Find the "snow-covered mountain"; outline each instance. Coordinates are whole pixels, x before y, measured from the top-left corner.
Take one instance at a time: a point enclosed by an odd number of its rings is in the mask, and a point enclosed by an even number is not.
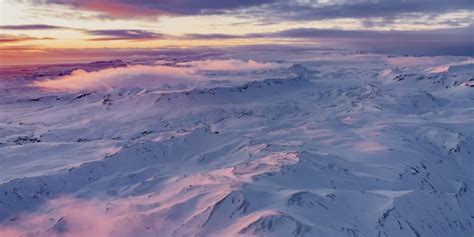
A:
[[[127,60],[75,65],[43,66],[18,70],[2,69],[0,83],[0,236],[360,236],[474,236],[474,74],[471,57],[404,57],[336,50],[310,50],[305,51],[232,52],[207,57],[153,62],[148,59],[139,65]]]

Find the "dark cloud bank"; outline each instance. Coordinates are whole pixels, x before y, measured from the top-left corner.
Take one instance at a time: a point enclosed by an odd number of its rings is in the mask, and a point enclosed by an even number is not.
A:
[[[474,5],[472,0],[379,0],[372,1],[366,0],[353,0],[339,1],[329,4],[317,0],[309,1],[285,0],[191,0],[106,0],[102,1],[90,0],[31,0],[39,4],[57,4],[68,5],[80,9],[84,9],[103,13],[113,17],[143,17],[165,15],[187,15],[210,14],[231,14],[238,10],[246,10],[253,15],[284,20],[314,20],[344,18],[366,18],[370,17],[393,18],[405,14],[417,13],[432,14],[437,14],[445,12],[464,10],[474,10]]]

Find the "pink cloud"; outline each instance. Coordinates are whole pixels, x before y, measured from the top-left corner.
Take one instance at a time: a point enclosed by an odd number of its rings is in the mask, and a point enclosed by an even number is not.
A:
[[[54,79],[50,79],[34,82],[33,86],[46,89],[74,91],[119,88],[167,88],[178,89],[189,88],[206,81],[219,79],[214,77],[207,77],[202,71],[214,70],[217,71],[243,71],[269,69],[278,67],[278,64],[266,63],[260,63],[250,60],[246,62],[232,59],[230,60],[218,60],[196,61],[179,64],[186,67],[177,67],[153,65],[139,65],[116,68],[110,68],[93,72],[87,72],[83,70],[75,70],[69,75]],[[223,80],[230,80],[227,78],[220,78]]]
[[[83,70],[76,70],[71,73],[71,75],[64,76],[57,79],[50,79],[42,81],[35,81],[33,85],[41,88],[73,91],[84,90],[119,88],[148,87],[159,87],[171,83],[175,84],[180,83],[186,83],[195,80],[203,79],[199,74],[193,69],[161,66],[146,66],[136,65],[138,66],[133,66],[118,68],[111,68],[93,72],[87,72]]]
[[[170,14],[158,9],[154,9],[132,5],[133,4],[126,4],[118,2],[111,1],[95,0],[87,0],[85,1],[78,1],[80,6],[85,9],[93,11],[107,13],[108,15],[120,18],[127,18],[139,16],[143,17],[152,16],[157,16]]]
[[[45,4],[46,3],[66,5],[79,9],[102,13],[110,17],[119,18],[124,18],[128,19],[133,18],[153,18],[165,15],[196,15],[203,14],[207,12],[222,13],[229,10],[262,5],[266,3],[274,2],[276,0],[228,0],[224,1],[220,0],[208,0],[204,1],[188,0],[142,0],[138,1],[134,0],[66,0],[33,0],[33,2]]]

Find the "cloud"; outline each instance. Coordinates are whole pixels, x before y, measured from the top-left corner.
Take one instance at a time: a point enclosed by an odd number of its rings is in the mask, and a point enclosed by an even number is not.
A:
[[[153,0],[106,0],[102,1],[94,0],[70,0],[66,1],[62,0],[34,0],[33,2],[41,4],[42,3],[67,5],[75,8],[103,13],[108,16],[118,18],[141,17],[149,17],[167,15],[186,15],[211,14],[222,13],[229,10],[233,10],[253,6],[257,6],[275,1],[277,0],[228,0],[224,1],[220,0],[209,0],[205,1],[187,0],[163,0],[159,1]]]
[[[209,40],[224,39],[228,39],[245,38],[245,36],[241,36],[226,34],[186,34],[182,36],[176,38],[181,39],[200,40]]]
[[[117,40],[140,41],[150,40],[163,39],[168,37],[164,34],[142,30],[125,30],[120,29],[116,30],[87,30],[83,32],[87,34],[95,36],[100,36],[100,37],[89,39],[91,41],[102,41]]]
[[[419,13],[428,14],[435,14],[443,12],[460,11],[466,11],[474,9],[474,5],[471,0],[416,0],[404,1],[382,0],[348,0],[332,1],[310,0],[211,0],[204,1],[190,0],[163,0],[159,1],[153,0],[106,0],[102,1],[94,0],[32,0],[36,3],[61,4],[80,9],[103,13],[111,17],[121,18],[138,17],[153,17],[165,15],[189,15],[212,14],[229,14],[242,13],[248,16],[255,16],[266,19],[300,21],[345,18],[357,18],[361,19],[377,17],[390,19],[405,14]]]
[[[266,5],[261,8],[250,9],[246,14],[255,14],[261,18],[277,20],[305,21],[312,20],[321,20],[347,18],[355,18],[359,19],[376,18],[393,19],[408,14],[413,14],[420,13],[424,15],[444,13],[444,12],[463,11],[474,10],[474,5],[471,0],[453,0],[449,1],[443,0],[416,0],[404,1],[382,0],[357,0],[325,1],[311,0],[307,1],[295,0],[279,1],[273,4]]]
[[[87,72],[83,70],[75,70],[69,75],[54,79],[50,79],[34,82],[33,86],[46,89],[74,91],[120,88],[128,88],[179,89],[192,88],[208,81],[216,80],[216,77],[207,77],[204,71],[240,71],[259,70],[275,68],[279,65],[268,63],[260,63],[250,60],[246,62],[237,60],[229,59],[231,60],[218,60],[196,61],[180,64],[175,67],[169,66],[143,65],[139,65],[117,68],[111,68],[93,72]]]
[[[282,37],[296,38],[315,39],[325,43],[359,49],[376,51],[384,53],[423,55],[438,55],[442,54],[451,55],[474,55],[474,44],[472,44],[471,26],[467,28],[447,31],[352,31],[330,30],[297,29],[279,32],[275,35]]]
[[[331,38],[338,37],[363,38],[382,37],[387,38],[391,38],[395,36],[412,37],[414,38],[427,35],[436,36],[444,35],[463,36],[471,36],[474,29],[472,25],[471,26],[462,28],[447,29],[439,30],[416,30],[412,31],[394,30],[387,31],[381,30],[350,30],[328,29],[306,28],[295,28],[272,33],[269,35],[280,37],[304,38],[323,37]]]
[[[208,53],[218,51],[215,49],[205,48],[185,48],[187,49],[170,47],[156,48],[85,48],[78,49],[70,48],[52,48],[39,45],[0,45],[0,64],[5,65],[47,64],[81,63],[85,63],[93,61],[106,60],[113,60],[118,58],[123,59],[134,59],[138,58],[142,59],[146,58],[167,57],[178,57],[202,54],[204,52]]]
[[[0,34],[0,44],[12,43],[16,43],[20,42],[38,40],[52,40],[55,38],[49,37],[35,37],[24,35],[16,35]]]
[[[159,66],[148,66],[139,65],[135,66],[130,66],[122,68],[112,68],[94,72],[87,72],[83,70],[74,70],[71,75],[65,76],[60,78],[34,82],[34,86],[48,89],[52,89],[73,91],[118,88],[154,88],[164,86],[168,84],[175,84],[189,83],[195,80],[201,79],[201,77],[195,70],[188,68],[182,68]]]
[[[200,70],[223,71],[250,71],[270,69],[280,67],[280,65],[273,63],[260,63],[252,60],[244,61],[233,59],[227,60],[215,60],[195,61],[177,64],[184,66],[190,66],[194,68],[198,68]]]
[[[290,39],[303,41],[306,43],[321,43],[331,47],[341,47],[377,51],[385,53],[406,54],[421,55],[419,54],[436,55],[444,54],[451,55],[465,55],[470,56],[474,55],[474,45],[472,41],[474,29],[472,25],[468,27],[440,30],[399,31],[356,30],[321,29],[313,28],[296,28],[267,33],[255,33],[244,35],[208,34],[189,35],[189,37],[194,37],[197,39],[229,39],[234,38],[238,39],[247,38],[276,39]]]
[[[52,25],[40,24],[27,24],[25,25],[0,25],[0,29],[7,30],[47,30],[66,29],[71,29],[67,27],[56,26]]]
[[[105,29],[95,30],[66,27],[50,25],[42,24],[27,24],[25,25],[0,25],[0,29],[7,30],[23,31],[26,30],[72,30],[76,31],[92,36],[96,36],[96,38],[87,39],[90,41],[100,41],[119,40],[136,41],[140,41],[162,39],[191,39],[194,37],[198,37],[199,34],[193,35],[187,35],[179,37],[177,36],[173,36],[157,32],[145,30],[135,29]],[[204,33],[203,37],[212,38],[218,37],[218,35],[205,35]],[[232,35],[230,38],[234,38]]]

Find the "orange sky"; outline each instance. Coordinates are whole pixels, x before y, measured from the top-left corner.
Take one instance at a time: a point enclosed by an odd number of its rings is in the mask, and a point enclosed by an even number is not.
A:
[[[267,11],[270,17],[282,1],[265,0],[263,5],[253,0],[218,2],[214,5],[204,4],[213,1],[201,2],[186,0],[141,1],[150,5],[143,6],[129,0],[87,0],[81,1],[73,0],[76,4],[61,4],[65,1],[11,0],[0,0],[0,63],[6,64],[31,58],[61,58],[57,55],[62,50],[117,48],[156,48],[171,47],[221,46],[264,43],[281,44],[305,41],[305,40],[282,37],[268,37],[264,35],[294,29],[359,30],[384,31],[419,31],[447,29],[458,28],[469,27],[472,23],[473,11],[460,6],[456,9],[438,12],[436,16],[429,14],[419,14],[400,12],[400,17],[385,18],[373,12],[374,17],[364,18],[354,13],[350,17],[340,16],[333,17],[329,11],[327,18],[309,17],[305,19],[296,19],[295,16],[304,15],[296,10],[283,19],[274,19],[263,15],[256,16],[251,10]],[[345,5],[335,1],[328,0],[317,6],[313,4],[308,7],[315,7],[314,14],[323,13],[332,7],[347,7],[346,11],[351,12],[350,1]],[[289,7],[302,5],[302,1],[290,0],[285,3],[295,2]],[[202,14],[210,10],[220,10],[211,14]],[[385,0],[379,4],[391,4]],[[411,12],[409,6],[401,6],[407,8],[407,12]],[[202,3],[202,8],[195,7]],[[311,40],[317,44],[319,40]],[[43,2],[53,2],[48,4]]]

